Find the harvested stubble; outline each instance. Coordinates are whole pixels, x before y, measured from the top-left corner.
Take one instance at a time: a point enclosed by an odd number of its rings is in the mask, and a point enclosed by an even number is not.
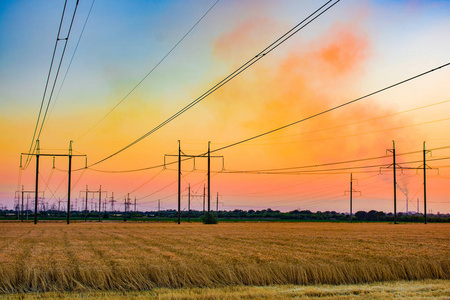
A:
[[[74,223],[70,225],[44,222],[37,224],[0,223],[0,292],[111,290],[146,290],[157,287],[177,288],[182,287],[215,287],[235,285],[322,284],[347,284],[380,281],[434,279],[450,279],[450,224],[400,224],[288,223],[224,223],[217,225],[189,224],[172,224]]]

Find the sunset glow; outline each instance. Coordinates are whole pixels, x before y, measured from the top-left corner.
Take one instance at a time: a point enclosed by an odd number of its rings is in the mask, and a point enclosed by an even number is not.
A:
[[[151,74],[145,77],[216,1],[112,1],[96,0],[69,70],[65,75],[93,1],[80,1],[56,88],[40,138],[41,153],[68,153],[69,142],[73,140],[73,154],[87,154],[88,170],[83,157],[73,157],[72,196],[79,210],[86,185],[93,189],[101,188],[121,206],[128,192],[141,211],[156,210],[158,198],[162,209],[175,209],[177,204],[177,164],[174,155],[178,154],[178,139],[183,153],[193,155],[205,154],[210,140],[214,156],[211,160],[211,195],[215,207],[217,192],[220,210],[248,209],[349,211],[350,172],[355,179],[354,189],[361,192],[353,201],[353,211],[374,209],[393,212],[392,153],[388,152],[395,140],[398,164],[405,169],[398,170],[397,211],[405,212],[407,197],[409,211],[423,211],[423,145],[432,150],[427,156],[428,209],[432,212],[450,213],[450,66],[345,106],[286,128],[219,151],[215,150],[317,114],[450,62],[450,1],[425,1],[343,0],[228,83],[168,124],[117,155],[93,165],[137,140],[205,92],[273,42],[323,4],[316,1],[219,1],[199,23]],[[35,159],[20,172],[20,153],[28,153],[36,123],[64,1],[2,1],[0,5],[0,150],[0,204],[13,209],[16,191],[35,189]],[[49,205],[67,199],[67,157],[55,158],[41,157],[39,187]],[[189,183],[194,194],[201,194],[206,183],[207,159],[199,158],[182,162],[182,189],[185,196]],[[192,209],[202,210],[201,197],[192,201]],[[75,4],[68,0],[68,10],[72,11]],[[152,167],[147,171],[121,172]],[[186,210],[187,200],[183,196],[182,209]],[[63,32],[70,24],[66,19]]]

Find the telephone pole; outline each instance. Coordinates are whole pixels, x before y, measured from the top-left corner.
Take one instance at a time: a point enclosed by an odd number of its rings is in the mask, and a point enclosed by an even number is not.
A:
[[[100,184],[99,191],[99,222],[101,222],[101,186]]]
[[[36,168],[35,191],[35,213],[34,224],[37,224],[38,200],[38,189],[39,183],[38,179],[39,175],[39,160],[40,156],[49,156],[55,158],[56,156],[67,157],[69,158],[68,181],[68,198],[67,219],[67,225],[70,221],[70,207],[71,185],[71,179],[72,157],[77,156],[82,156],[86,157],[85,168],[87,168],[87,155],[73,155],[72,150],[72,145],[73,141],[70,141],[69,148],[69,154],[44,154],[40,153],[40,149],[39,140],[36,140],[36,153],[21,153],[20,162],[20,167],[22,167],[22,155],[36,156]]]
[[[88,185],[86,185],[86,190],[85,205],[85,222],[87,221],[88,209]]]
[[[392,149],[388,149],[387,151],[392,153],[393,159],[393,165],[392,163],[393,169],[393,177],[394,195],[394,224],[397,224],[397,193],[396,195],[397,189],[396,172],[396,168],[397,164],[396,163],[395,146],[395,142],[393,139],[393,147]]]
[[[423,171],[424,189],[423,188],[424,196],[424,224],[427,224],[427,193],[426,171],[427,167],[428,167],[426,163],[426,156],[427,152],[431,152],[426,150],[426,144],[424,140],[423,145]],[[417,206],[418,208],[419,211],[419,206]]]
[[[210,201],[211,197],[210,192],[210,159],[213,158],[222,158],[223,164],[224,167],[224,160],[223,156],[211,156],[210,153],[210,142],[208,142],[208,149],[207,156],[204,155],[206,154],[198,155],[188,155],[181,151],[181,143],[179,139],[178,141],[179,148],[178,150],[178,154],[176,155],[165,154],[164,159],[164,169],[165,167],[165,160],[166,156],[171,157],[177,157],[178,159],[178,224],[180,224],[181,220],[181,157],[185,157],[192,158],[194,159],[194,168],[195,170],[195,158],[205,158],[205,156],[208,160],[208,169],[207,173],[208,183],[208,213],[210,213]]]
[[[203,216],[205,213],[205,185],[204,183],[203,196]]]
[[[158,199],[158,216],[160,219],[160,199]]]
[[[22,184],[22,191],[21,196],[22,200],[21,207],[21,220],[23,223],[24,219],[24,212],[23,214],[24,206],[24,187]]]
[[[361,192],[353,189],[353,181],[357,179],[353,179],[352,172],[350,175],[350,189],[349,191],[345,191],[344,194],[346,194],[348,192],[350,195],[350,223],[352,223],[352,217],[353,219],[352,211],[353,193],[359,193],[360,196],[361,194]]]
[[[36,169],[35,188],[35,208],[34,223],[36,226],[37,222],[38,204],[38,186],[39,168],[39,161],[40,151],[39,140],[37,140],[36,143]]]
[[[208,169],[207,173],[208,181],[208,215],[210,212],[210,203],[211,197],[210,193],[211,189],[210,184],[210,157],[211,159],[210,152],[210,141],[208,141]]]
[[[128,199],[129,198],[129,194],[128,192],[128,198],[127,196],[125,197],[124,204],[124,222],[128,221],[127,220],[127,197]]]
[[[107,191],[102,191],[101,189],[101,185],[99,186],[99,190],[95,191],[96,190],[88,190],[88,185],[86,185],[85,196],[85,222],[87,221],[88,211],[88,197],[89,193],[91,193],[93,197],[98,193],[99,197],[98,211],[99,213],[99,221],[101,221],[101,194],[104,193],[106,194],[105,198],[107,198]],[[96,206],[94,211],[96,211],[97,207],[96,203],[95,206]],[[80,193],[83,192],[85,191],[80,191]],[[92,201],[91,204],[92,206]]]
[[[18,220],[20,219],[23,223],[24,219],[24,195],[27,194],[27,201],[26,210],[27,221],[28,219],[28,202],[29,196],[30,194],[34,194],[36,192],[33,190],[24,190],[24,186],[22,184],[22,189],[18,191],[15,192],[15,199],[16,197],[18,201],[17,204],[17,214]],[[42,194],[42,200],[44,197],[44,191],[40,192],[38,192]]]
[[[179,149],[178,154],[178,224],[180,224],[181,218],[181,151],[180,140],[178,140]]]
[[[67,211],[67,224],[71,223],[70,222],[70,214],[71,206],[70,208],[71,186],[71,181],[72,163],[72,145],[73,141],[71,140],[69,144],[69,152],[68,157],[69,161],[68,172],[68,192]]]
[[[188,222],[190,222],[190,203],[191,195],[190,184],[189,182],[188,189]]]
[[[114,212],[114,203],[118,201],[114,200],[114,192],[112,192],[111,200],[109,201],[111,204],[111,212]]]

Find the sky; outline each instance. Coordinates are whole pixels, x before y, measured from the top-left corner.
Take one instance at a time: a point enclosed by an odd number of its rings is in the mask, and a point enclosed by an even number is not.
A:
[[[43,108],[40,120],[48,109],[39,139],[41,154],[68,154],[70,141],[75,155],[86,155],[88,168],[84,156],[73,156],[71,198],[74,209],[82,209],[86,187],[92,192],[101,188],[108,209],[123,209],[125,197],[136,200],[138,210],[156,210],[159,199],[162,209],[175,209],[177,205],[177,168],[178,140],[184,155],[201,155],[211,148],[211,196],[213,209],[254,209],[330,211],[349,212],[350,176],[353,180],[353,212],[360,210],[393,211],[393,189],[392,150],[395,141],[397,169],[397,211],[423,211],[423,148],[427,148],[427,206],[430,213],[450,213],[450,81],[450,65],[392,88],[320,115],[312,116],[448,63],[450,50],[450,1],[424,1],[342,0],[219,89],[158,130],[154,129],[252,58],[320,7],[327,1],[223,0],[184,1],[132,1],[80,0],[53,93],[49,98],[76,1],[68,0],[48,87],[44,98],[44,91],[65,1],[14,1],[0,2],[0,206],[12,209],[17,201],[18,190],[34,191],[36,158],[26,156],[32,144],[41,104]],[[68,157],[40,156],[39,189],[44,195],[42,202],[48,207],[64,206],[67,200]],[[202,195],[207,176],[207,158],[182,161],[182,209],[186,211],[188,186],[194,195]],[[296,124],[234,146],[230,145],[304,119]],[[192,197],[191,209],[202,210],[202,197]],[[98,195],[90,193],[88,209],[95,209]]]

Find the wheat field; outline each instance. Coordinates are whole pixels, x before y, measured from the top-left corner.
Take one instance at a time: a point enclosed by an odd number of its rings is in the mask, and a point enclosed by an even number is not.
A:
[[[158,288],[222,288],[232,286],[312,285],[325,284],[357,284],[383,281],[443,279],[447,282],[450,278],[450,224],[400,224],[396,225],[383,223],[222,223],[217,225],[158,223],[74,223],[70,224],[41,222],[36,224],[0,223],[0,293],[88,291],[143,291]]]
[[[125,292],[113,291],[62,292],[32,293],[20,293],[0,295],[0,300],[47,300],[51,299],[72,300],[84,299],[89,300],[103,300],[110,299],[123,300],[127,299],[190,300],[198,299],[209,300],[267,299],[281,300],[296,299],[346,300],[355,299],[367,300],[380,299],[386,300],[403,299],[439,299],[446,300],[450,299],[450,280],[425,280],[423,281],[403,281],[345,285],[328,285],[306,286],[291,285],[263,286],[233,286],[213,288],[182,288],[178,289],[160,288],[155,288],[149,291],[129,291]]]

